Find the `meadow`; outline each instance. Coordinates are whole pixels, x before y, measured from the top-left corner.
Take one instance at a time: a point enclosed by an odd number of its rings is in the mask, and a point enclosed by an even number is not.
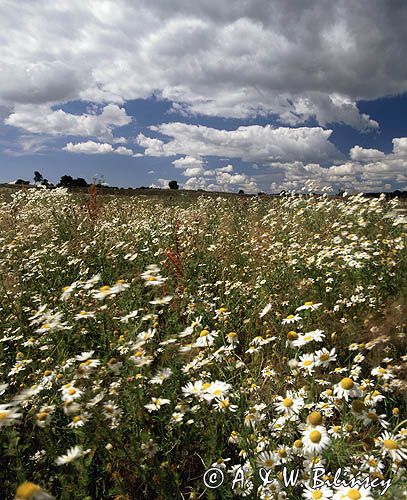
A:
[[[289,194],[275,198],[176,193],[122,196],[70,193],[62,188],[52,190],[40,189],[3,190],[0,194],[0,319],[0,498],[117,499],[298,499],[370,500],[374,498],[402,499],[406,496],[407,423],[405,414],[406,372],[407,278],[406,217],[398,200],[368,199],[360,195],[338,197]],[[382,497],[378,488],[326,485],[313,489],[309,483],[313,468],[324,466],[326,482],[339,467],[347,477],[361,473],[373,480],[390,480],[390,486]],[[216,490],[204,486],[203,475],[210,467],[221,470],[225,480]],[[300,471],[297,485],[284,486],[283,469]],[[271,471],[269,484],[264,485],[258,470]],[[239,469],[245,481],[232,484]]]

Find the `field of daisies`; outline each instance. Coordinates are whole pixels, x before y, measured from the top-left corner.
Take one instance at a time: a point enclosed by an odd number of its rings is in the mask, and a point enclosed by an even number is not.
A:
[[[359,500],[406,498],[407,421],[405,413],[406,373],[407,281],[406,212],[398,200],[369,199],[359,195],[340,197],[287,194],[279,197],[211,196],[179,192],[169,196],[139,195],[127,196],[72,194],[61,188],[52,190],[32,189],[0,192],[0,325],[0,498],[114,499],[274,499]],[[331,485],[329,481],[339,468],[344,478],[362,474],[371,479],[390,480],[390,486],[382,497],[378,487]],[[206,486],[203,477],[208,469],[221,469],[225,481],[217,489]],[[314,489],[309,480],[315,467],[325,468],[324,485]],[[288,487],[283,480],[283,468],[299,472],[297,484]],[[233,482],[238,470],[243,473],[243,481]],[[270,480],[264,485],[264,470]]]

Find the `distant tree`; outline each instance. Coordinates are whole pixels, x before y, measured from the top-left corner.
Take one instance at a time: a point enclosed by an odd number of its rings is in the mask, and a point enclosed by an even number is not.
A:
[[[72,176],[68,175],[63,175],[60,180],[59,184],[57,185],[60,187],[72,187],[73,183],[73,179]]]
[[[43,181],[43,176],[40,172],[36,171],[34,173],[34,182],[37,183],[42,183]]]
[[[179,188],[178,182],[175,180],[173,180],[168,183],[169,188],[173,190],[178,190]]]
[[[15,185],[29,185],[29,181],[27,181],[22,179],[18,179],[15,181]]]
[[[244,190],[242,189],[240,189],[238,193],[239,194],[244,194]]]
[[[88,187],[88,184],[84,178],[77,178],[72,180],[72,185],[76,187]]]

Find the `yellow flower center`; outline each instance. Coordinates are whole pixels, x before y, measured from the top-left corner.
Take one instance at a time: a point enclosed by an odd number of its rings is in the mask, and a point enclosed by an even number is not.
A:
[[[3,420],[4,420],[8,417],[9,413],[10,412],[5,411],[1,411],[3,412],[0,412],[0,421]]]
[[[73,388],[69,390],[68,393],[70,395],[72,395],[76,393],[76,389]]]
[[[75,416],[74,418],[73,416],[73,422],[76,423],[82,420],[83,419],[79,416]]]
[[[33,483],[29,482],[24,482],[17,488],[15,496],[19,499],[28,499],[33,496],[36,492],[41,491],[41,488],[37,485]]]
[[[102,292],[106,292],[110,290],[110,286],[106,285],[102,286],[100,289],[99,288],[100,292],[104,293]]]
[[[312,494],[312,499],[316,500],[320,500],[323,496],[323,492],[322,494],[321,490],[315,490]]]
[[[321,425],[323,420],[322,414],[320,412],[314,411],[315,412],[311,412],[308,417],[308,422],[312,425]]]
[[[292,406],[294,403],[292,399],[290,398],[285,398],[283,401],[283,405],[288,408]]]
[[[264,465],[267,467],[273,467],[275,462],[271,459],[267,459],[266,461],[265,459]]]
[[[289,315],[289,317],[288,315],[286,319],[289,320],[294,318],[294,315]]]
[[[209,335],[210,332],[207,330],[205,329],[200,332],[200,337],[204,337],[208,335]]]
[[[322,438],[322,435],[320,431],[316,430],[315,430],[310,433],[309,437],[311,441],[311,442],[315,443],[315,444],[320,442]]]
[[[347,377],[346,377],[341,380],[340,384],[343,390],[349,390],[353,388],[354,387],[354,383],[353,380]]]
[[[398,445],[396,441],[391,439],[388,439],[383,441],[384,446],[386,449],[393,450],[398,449]]]
[[[302,440],[299,439],[294,442],[294,446],[299,449],[300,448],[302,448],[303,444]]]
[[[157,278],[153,276],[149,276],[147,279],[147,281],[155,281],[156,279]]]
[[[358,500],[362,498],[361,495],[361,494],[358,490],[354,489],[349,489],[347,493],[348,498],[352,500]]]
[[[235,332],[230,332],[228,335],[228,337],[234,338],[237,337],[237,333]]]
[[[203,390],[207,390],[211,385],[211,383],[207,382],[203,384],[202,388]]]
[[[324,353],[322,354],[321,354],[319,358],[321,362],[322,361],[327,361],[329,359],[329,355],[328,353]]]
[[[313,304],[313,302],[312,301],[308,301],[303,304],[306,306],[312,306]]]
[[[292,340],[296,340],[298,339],[298,335],[297,333],[293,331],[289,331],[287,334],[287,338],[292,341]]]
[[[286,458],[287,454],[286,450],[285,449],[282,449],[278,450],[278,453],[281,458]]]
[[[37,414],[37,418],[39,421],[43,421],[47,419],[48,415],[48,413],[46,412],[41,412]]]
[[[314,363],[313,362],[312,360],[305,360],[304,362],[303,360],[303,365],[306,366],[310,366]]]
[[[378,371],[380,374],[386,374],[387,372],[387,370],[383,368],[379,368]]]

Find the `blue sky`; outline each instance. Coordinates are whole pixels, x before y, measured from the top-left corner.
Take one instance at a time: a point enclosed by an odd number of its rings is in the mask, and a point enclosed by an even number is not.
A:
[[[0,180],[8,183],[20,178],[31,180],[36,169],[53,183],[65,174],[91,179],[101,175],[109,184],[123,187],[149,185],[166,187],[172,178],[187,189],[258,192],[277,192],[283,189],[300,189],[310,183],[318,190],[325,186],[352,191],[388,191],[407,188],[407,76],[405,60],[407,4],[363,0],[357,3],[316,0],[308,3],[273,0],[236,1],[232,10],[226,1],[148,1],[62,2],[57,9],[40,0],[37,4],[23,0],[18,13],[9,1],[0,6],[1,39],[0,110]],[[28,36],[30,45],[23,43]]]

